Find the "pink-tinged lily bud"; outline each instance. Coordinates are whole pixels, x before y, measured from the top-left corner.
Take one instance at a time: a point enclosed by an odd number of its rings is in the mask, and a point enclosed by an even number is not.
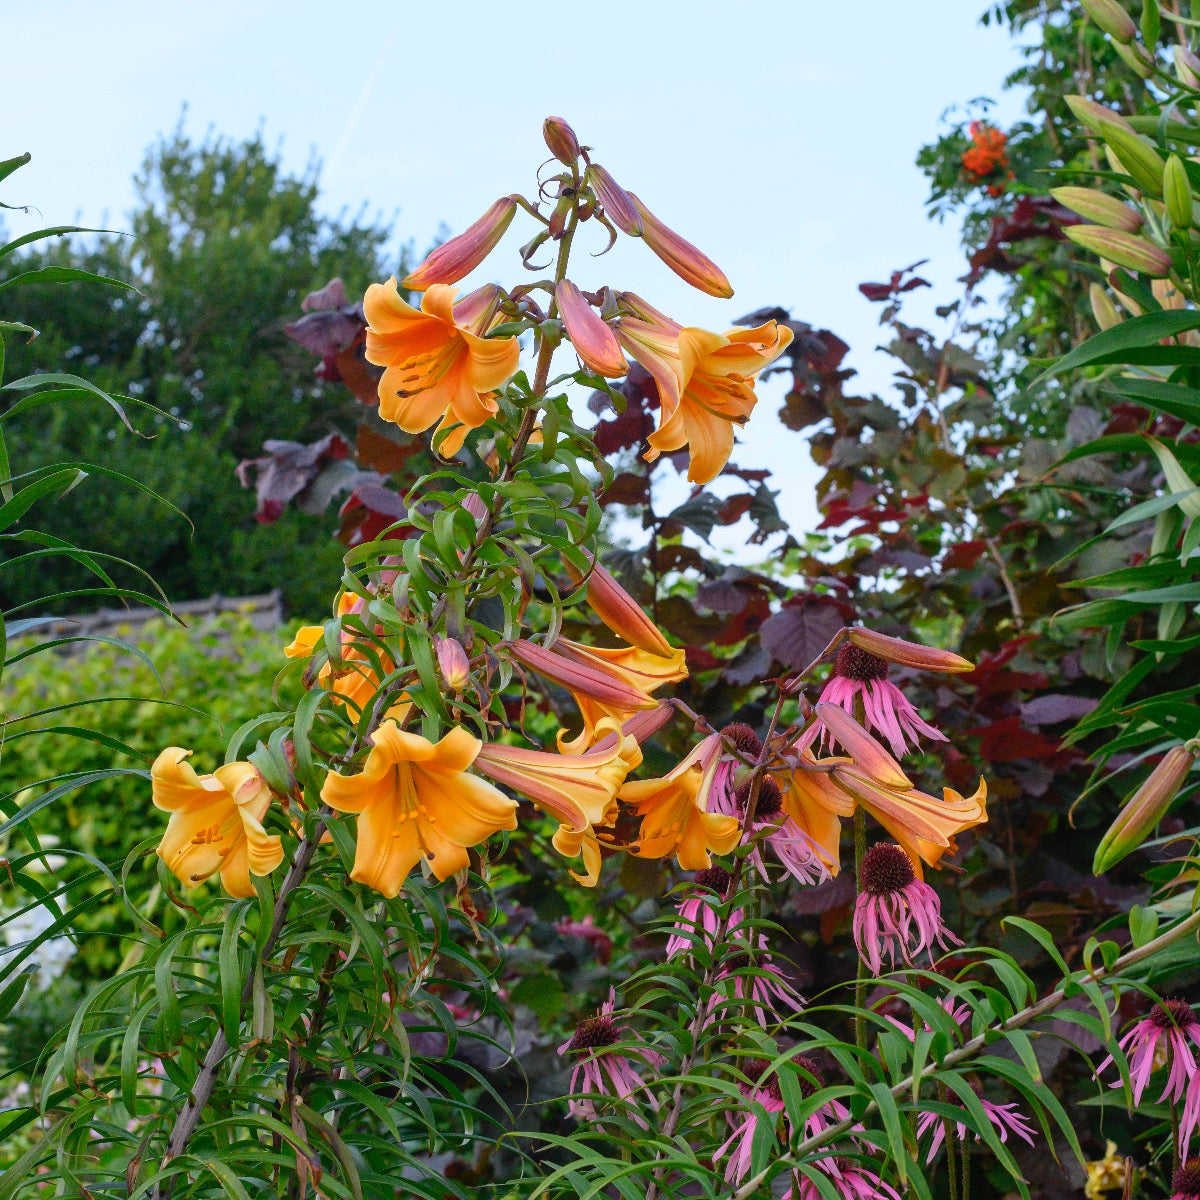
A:
[[[1122,170],[1126,172],[1141,191],[1154,197],[1162,197],[1165,162],[1147,139],[1123,125],[1103,120],[1100,125],[1100,133],[1106,145],[1116,156]]]
[[[651,250],[682,279],[704,293],[721,298],[730,298],[733,294],[733,289],[727,278],[717,265],[698,249],[656,218],[633,193],[628,193],[642,221],[644,240]]]
[[[1128,800],[1097,848],[1093,866],[1094,875],[1104,874],[1142,844],[1165,814],[1184,783],[1196,759],[1196,754],[1183,746],[1176,746],[1169,750],[1147,779]]]
[[[1118,42],[1112,46],[1119,58],[1123,60],[1133,73],[1142,79],[1148,79],[1154,72],[1156,64],[1154,59],[1142,46],[1135,44],[1125,44]]]
[[[849,714],[840,705],[820,701],[815,708],[817,718],[825,727],[835,741],[839,743],[857,766],[874,780],[891,788],[910,789],[912,784],[896,760]]]
[[[1097,225],[1133,233],[1138,231],[1144,222],[1142,215],[1130,206],[1096,189],[1068,186],[1051,189],[1051,195],[1059,203]]]
[[[1108,293],[1101,285],[1094,283],[1089,286],[1089,297],[1092,310],[1098,328],[1103,331],[1120,324],[1122,320],[1120,314]]]
[[[482,217],[462,233],[437,248],[411,273],[403,280],[402,287],[425,292],[433,284],[453,284],[460,280],[481,264],[500,241],[515,215],[516,199],[510,196],[497,200]]]
[[[456,693],[461,693],[468,684],[470,677],[470,664],[464,648],[457,639],[449,638],[435,637],[435,650],[441,675],[446,684]]]
[[[586,178],[609,219],[623,232],[630,236],[643,236],[643,222],[631,194],[621,187],[604,167],[594,163],[589,165]]]
[[[478,493],[471,493],[463,501],[463,508],[478,522],[484,519],[487,513],[487,507],[483,500]]]
[[[1184,86],[1194,89],[1200,89],[1200,57],[1185,47],[1176,45],[1173,50],[1176,74],[1178,79]]]
[[[848,638],[856,647],[888,662],[920,670],[948,673],[962,673],[974,670],[974,664],[957,654],[946,650],[929,647],[878,633],[872,630],[857,627],[848,630]]]
[[[1178,230],[1190,229],[1194,222],[1194,205],[1190,181],[1182,160],[1178,155],[1172,154],[1167,160],[1163,175],[1164,198],[1165,207],[1173,227]]]
[[[550,116],[543,122],[543,137],[548,148],[555,158],[567,166],[574,166],[580,155],[580,145],[572,128],[562,117]]]
[[[1170,255],[1159,247],[1141,238],[1123,231],[1093,226],[1067,226],[1064,231],[1072,241],[1090,251],[1102,256],[1118,266],[1152,277],[1166,277],[1170,272],[1172,264]]]
[[[628,373],[628,366],[614,333],[594,310],[577,287],[567,279],[556,285],[555,293],[561,318],[577,354],[587,367],[598,375],[616,378]]]
[[[652,654],[666,657],[674,653],[673,648],[635,600],[600,563],[593,560],[593,570],[588,580],[587,603],[609,629],[627,642]],[[566,569],[573,582],[578,585],[584,578],[573,565],[567,562]]]
[[[633,737],[641,746],[668,723],[676,714],[677,710],[674,705],[664,701],[658,703],[654,708],[638,711],[624,721],[621,727],[621,734]],[[615,735],[609,734],[597,741],[594,748],[599,749],[606,747],[613,741]]]
[[[1082,6],[1093,22],[1102,30],[1119,43],[1126,44],[1132,42],[1136,35],[1138,29],[1129,14],[1116,0],[1081,0]]]
[[[1098,136],[1101,134],[1101,121],[1119,125],[1133,132],[1131,127],[1126,119],[1116,112],[1087,97],[1079,95],[1067,95],[1065,101],[1074,116],[1092,133]]]
[[[527,640],[522,639],[509,644],[508,651],[513,659],[544,677],[577,694],[605,704],[632,711],[655,707],[655,702],[642,691],[612,674],[565,657]]]

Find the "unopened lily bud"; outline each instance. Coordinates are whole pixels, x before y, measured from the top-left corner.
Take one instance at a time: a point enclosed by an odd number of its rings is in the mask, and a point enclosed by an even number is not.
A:
[[[1147,779],[1127,801],[1098,847],[1093,864],[1093,873],[1100,876],[1142,844],[1165,814],[1184,783],[1196,758],[1196,754],[1182,746],[1175,746],[1166,754]]]
[[[508,650],[512,658],[545,678],[561,685],[574,693],[605,704],[631,711],[656,707],[656,702],[614,673],[594,668],[567,658],[538,644],[522,639],[509,644]]]
[[[543,135],[546,145],[555,158],[567,166],[573,166],[580,156],[580,147],[577,137],[569,124],[562,117],[552,116],[545,119],[543,126]]]
[[[487,513],[487,507],[485,503],[478,493],[473,492],[464,499],[462,506],[477,522],[483,520]]]
[[[1165,207],[1173,226],[1177,229],[1189,229],[1193,223],[1193,200],[1190,181],[1183,161],[1176,155],[1171,155],[1167,161],[1164,171],[1163,182]]]
[[[1091,133],[1101,136],[1101,122],[1107,122],[1121,126],[1132,131],[1132,127],[1121,115],[1089,98],[1079,95],[1067,95],[1064,100],[1073,114]]]
[[[1120,44],[1126,44],[1132,41],[1136,35],[1137,28],[1129,14],[1116,0],[1081,0],[1082,6],[1093,22],[1101,29]]]
[[[1142,9],[1140,24],[1143,41],[1146,47],[1152,49],[1157,45],[1161,35],[1161,16],[1157,0],[1142,0]]]
[[[854,763],[872,778],[889,786],[903,790],[911,788],[912,784],[897,761],[848,713],[838,704],[819,702],[815,709],[817,718],[836,742],[840,744]]]
[[[453,284],[474,270],[498,244],[512,220],[516,209],[516,200],[511,196],[498,199],[482,217],[461,234],[451,239],[433,251],[402,283],[405,288],[423,291],[433,284]]]
[[[1165,162],[1148,141],[1129,129],[1109,121],[1101,121],[1100,134],[1116,156],[1123,169],[1142,191],[1155,197],[1161,197],[1163,193],[1163,176]]]
[[[672,647],[642,608],[611,574],[599,562],[593,562],[592,574],[588,577],[587,603],[609,630],[630,644],[655,655],[666,657],[674,653]],[[584,576],[569,562],[565,562],[567,572],[574,584],[582,583]]]
[[[1096,189],[1082,187],[1066,186],[1051,189],[1051,195],[1060,204],[1097,225],[1136,233],[1144,222],[1143,216],[1132,207]]]
[[[1200,57],[1187,48],[1176,44],[1173,48],[1175,72],[1180,83],[1189,88],[1200,90]]]
[[[1169,274],[1172,265],[1171,256],[1159,247],[1141,238],[1123,231],[1091,226],[1067,226],[1064,230],[1068,238],[1087,249],[1106,258],[1118,266],[1152,277],[1163,277]]]
[[[974,671],[974,664],[959,655],[947,650],[930,647],[881,634],[869,629],[856,627],[848,630],[849,641],[862,650],[888,662],[920,670],[948,673],[961,673]]]
[[[645,207],[636,195],[630,192],[629,197],[633,202],[642,221],[644,240],[651,250],[682,279],[704,293],[721,298],[730,298],[733,294],[733,288],[720,268],[700,250],[660,221]]]
[[[1115,305],[1105,289],[1100,284],[1092,283],[1089,289],[1089,297],[1093,314],[1098,328],[1103,331],[1120,324],[1122,319]]]
[[[607,216],[618,229],[630,236],[643,236],[643,223],[630,194],[618,184],[608,171],[598,164],[592,163],[587,170],[586,179]]]
[[[575,285],[568,280],[564,280],[556,286],[555,292],[560,314],[567,333],[579,357],[589,369],[602,376],[615,378],[627,374],[628,366],[614,333],[595,311]]]
[[[1118,42],[1113,47],[1117,54],[1139,78],[1148,79],[1154,72],[1154,61],[1144,48],[1135,44],[1126,45]]]
[[[435,650],[441,675],[446,684],[456,693],[462,693],[470,678],[470,664],[464,648],[457,639],[449,638],[435,637]]]

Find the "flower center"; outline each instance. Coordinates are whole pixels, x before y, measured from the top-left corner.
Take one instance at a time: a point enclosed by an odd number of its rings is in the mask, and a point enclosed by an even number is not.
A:
[[[910,859],[905,851],[898,846],[890,843],[878,843],[866,852],[862,865],[862,890],[871,895],[883,895],[898,892],[915,880],[915,873]]]
[[[739,1088],[743,1095],[750,1099],[756,1093],[766,1092],[772,1100],[782,1103],[782,1094],[777,1074],[766,1080],[762,1079],[770,1065],[766,1059],[752,1058],[742,1062],[742,1070],[753,1083],[749,1085],[739,1083]]]
[[[1174,1172],[1171,1191],[1184,1197],[1195,1197],[1200,1196],[1200,1158],[1193,1158],[1188,1160]]]
[[[611,1018],[606,1016],[598,1016],[584,1021],[578,1025],[569,1045],[569,1050],[584,1050],[614,1044],[618,1039],[617,1031]]]
[[[872,680],[881,680],[887,678],[888,668],[886,661],[850,643],[844,643],[837,653],[834,670],[835,675],[866,683]]]
[[[755,809],[755,818],[765,818],[778,814],[782,807],[782,796],[779,786],[771,776],[763,776],[760,786]],[[735,801],[743,815],[748,807],[751,786],[748,782],[735,791]]]
[[[1158,1027],[1164,1029],[1174,1028],[1185,1029],[1197,1023],[1197,1018],[1191,1006],[1186,1001],[1177,998],[1165,1000],[1154,1005],[1148,1017]]]
[[[795,1065],[801,1068],[814,1078],[815,1083],[802,1074],[796,1076],[802,1095],[806,1098],[823,1086],[823,1077],[813,1061],[806,1056],[798,1056],[793,1060]]]
[[[713,866],[696,872],[693,881],[695,886],[708,889],[717,893],[724,898],[732,881],[731,872],[720,866]]]
[[[721,731],[722,735],[729,739],[743,755],[756,757],[761,753],[762,743],[758,735],[749,725],[740,722],[727,725]]]

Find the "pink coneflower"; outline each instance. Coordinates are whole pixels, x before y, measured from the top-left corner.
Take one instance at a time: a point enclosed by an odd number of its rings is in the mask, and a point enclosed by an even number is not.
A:
[[[813,1112],[806,1120],[804,1134],[806,1138],[820,1134],[827,1128],[844,1120],[850,1115],[848,1109],[836,1099],[830,1099]],[[795,1076],[803,1098],[809,1098],[824,1086],[823,1076],[812,1059],[802,1055],[794,1057],[792,1063],[803,1070]],[[856,1125],[855,1130],[861,1130],[861,1125]]]
[[[969,1004],[959,1001],[955,996],[947,994],[941,997],[938,1002],[940,1007],[949,1015],[961,1032],[962,1028],[972,1019],[973,1011]],[[916,1032],[915,1024],[909,1025],[895,1017],[885,1013],[881,1015],[910,1040],[915,1042]],[[925,1032],[935,1032],[928,1023],[922,1020],[921,1027]]]
[[[1191,1158],[1180,1165],[1175,1171],[1172,1177],[1172,1193],[1169,1200],[1200,1200],[1200,1158]]]
[[[1154,1005],[1147,1016],[1137,1022],[1118,1044],[1128,1059],[1133,1102],[1138,1104],[1154,1070],[1159,1044],[1165,1039],[1164,1049],[1169,1067],[1169,1074],[1159,1101],[1177,1103],[1198,1070],[1193,1046],[1200,1046],[1200,1021],[1189,1004],[1179,999],[1168,999]],[[1109,1055],[1096,1069],[1097,1077],[1115,1060]],[[1121,1087],[1120,1079],[1110,1086]]]
[[[713,1154],[714,1167],[727,1153],[729,1157],[724,1177],[727,1184],[735,1188],[750,1171],[753,1145],[759,1121],[763,1119],[763,1109],[772,1126],[776,1124],[778,1115],[785,1107],[777,1077],[764,1080],[760,1078],[768,1065],[764,1060],[751,1060],[743,1066],[747,1076],[758,1080],[757,1084],[739,1083],[739,1090],[744,1097],[762,1108],[747,1107],[736,1120],[731,1116],[735,1131]]]
[[[717,984],[728,982],[732,996],[713,995],[709,1008],[710,1019],[726,1002],[739,1001],[750,1006],[759,1025],[766,1025],[775,1018],[776,1008],[783,1007],[799,1012],[805,1001],[788,982],[783,972],[770,958],[765,936],[760,935],[751,943],[739,938],[727,943],[728,954],[722,961],[715,980]]]
[[[900,1200],[898,1193],[866,1164],[846,1158],[829,1158],[818,1161],[817,1165],[822,1173],[833,1185],[843,1200]],[[823,1200],[823,1194],[814,1180],[797,1171],[793,1173],[791,1186],[780,1200]]]
[[[925,721],[896,685],[887,680],[888,663],[884,660],[846,641],[838,651],[832,674],[821,694],[820,701],[836,704],[853,716],[856,698],[861,698],[866,728],[877,730],[888,742],[896,757],[904,757],[910,740],[914,750],[918,745],[920,736],[939,741],[948,741],[946,735]],[[810,744],[819,731],[824,743],[829,734],[813,725],[802,740],[803,745]]]
[[[861,892],[857,898],[852,931],[860,955],[875,975],[880,973],[885,955],[894,968],[897,954],[911,966],[915,956],[932,950],[935,944],[945,948],[963,943],[942,924],[940,902],[934,889],[917,878],[911,860],[900,846],[880,842],[867,851],[862,864]]]
[[[762,778],[757,795],[753,819],[748,830],[755,842],[748,858],[764,882],[771,882],[762,854],[761,845],[764,840],[786,871],[801,884],[814,885],[830,879],[830,873],[811,838],[783,809],[782,793],[776,780],[769,775]],[[735,815],[744,819],[752,786],[745,784],[734,793]]]
[[[720,865],[697,871],[692,882],[694,891],[689,893],[680,904],[677,920],[666,946],[666,956],[670,958],[681,952],[690,953],[694,944],[702,940],[710,949],[719,928],[719,914],[715,905],[727,899],[732,880],[730,873]],[[745,913],[739,908],[734,908],[729,915],[727,931],[731,931],[741,924]]]
[[[985,1114],[998,1131],[1000,1142],[1006,1142],[1010,1132],[1032,1145],[1034,1138],[1034,1129],[1015,1104],[996,1104],[980,1096],[980,1102]],[[932,1133],[930,1145],[926,1158],[926,1163],[932,1163],[945,1139],[945,1121],[941,1115],[933,1112],[924,1112],[919,1115],[917,1123],[917,1137],[923,1137],[927,1133]],[[956,1135],[959,1141],[965,1141],[970,1131],[965,1124],[954,1121]],[[976,1134],[973,1139],[978,1142],[981,1138]]]
[[[579,1120],[596,1120],[597,1112],[592,1096],[608,1096],[620,1101],[628,1099],[639,1091],[646,1091],[645,1102],[656,1110],[657,1104],[647,1085],[626,1057],[627,1052],[639,1056],[650,1066],[659,1067],[665,1060],[662,1055],[646,1047],[627,1048],[623,1054],[607,1049],[632,1032],[627,1027],[618,1025],[614,1019],[615,992],[610,989],[610,994],[595,1016],[580,1023],[571,1038],[558,1048],[559,1055],[573,1052],[585,1055],[575,1065],[570,1082],[570,1091],[574,1094],[569,1102],[569,1113]],[[647,1129],[647,1122],[634,1109],[631,1114],[633,1121]]]

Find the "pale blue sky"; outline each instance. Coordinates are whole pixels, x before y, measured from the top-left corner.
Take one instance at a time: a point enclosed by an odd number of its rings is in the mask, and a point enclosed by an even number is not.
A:
[[[926,183],[912,163],[916,149],[936,133],[943,109],[983,94],[995,97],[1018,56],[1002,31],[977,25],[984,0],[784,0],[780,3],[640,0],[504,7],[493,0],[318,2],[311,0],[175,0],[43,0],[9,15],[10,54],[5,65],[9,115],[1,158],[29,149],[35,159],[5,189],[7,202],[37,204],[37,215],[7,214],[10,231],[73,220],[125,229],[133,174],[148,143],[174,126],[186,102],[188,130],[246,136],[260,126],[298,170],[314,154],[323,159],[323,206],[396,213],[399,236],[426,247],[442,223],[457,232],[503,193],[525,190],[544,154],[539,125],[547,113],[563,114],[617,178],[722,266],[737,289],[732,301],[717,301],[686,288],[636,242],[572,272],[583,287],[608,282],[637,291],[684,322],[723,328],[735,317],[766,304],[783,304],[798,318],[833,330],[853,345],[852,362],[874,388],[885,386],[890,366],[875,354],[877,309],[858,296],[857,284],[924,257],[940,303],[952,298],[962,267],[955,229],[925,221]],[[751,423],[738,462],[775,467],[785,509],[797,518],[810,514],[812,473],[802,441],[765,419]],[[526,238],[514,229],[503,244],[498,276],[516,281],[515,247]],[[1011,95],[998,109],[1001,122],[1019,114]],[[778,402],[773,388],[766,393],[764,417]]]

